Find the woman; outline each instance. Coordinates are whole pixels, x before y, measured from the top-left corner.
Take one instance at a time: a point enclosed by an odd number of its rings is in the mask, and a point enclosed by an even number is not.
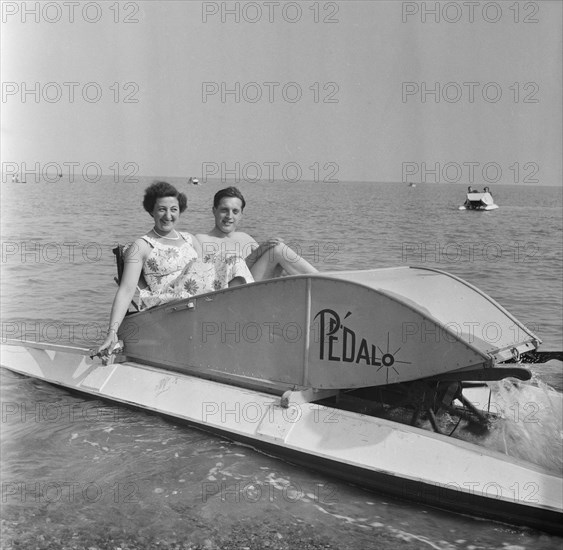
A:
[[[98,354],[117,343],[117,332],[130,304],[142,274],[148,286],[140,291],[140,298],[144,307],[151,307],[172,301],[223,288],[253,282],[253,278],[243,259],[234,257],[226,257],[214,254],[207,254],[202,258],[201,244],[188,233],[176,231],[175,226],[181,214],[187,207],[187,197],[167,182],[156,182],[146,189],[143,204],[144,208],[153,218],[154,226],[147,234],[137,240],[126,251],[122,278],[112,306],[109,327],[105,341],[98,349]]]

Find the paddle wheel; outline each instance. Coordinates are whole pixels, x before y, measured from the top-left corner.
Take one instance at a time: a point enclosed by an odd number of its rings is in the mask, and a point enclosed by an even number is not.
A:
[[[437,433],[450,436],[462,425],[464,429],[476,433],[482,433],[488,429],[497,416],[497,407],[491,407],[491,393],[485,380],[491,382],[512,378],[514,382],[530,380],[532,373],[521,363],[542,363],[555,359],[563,362],[563,352],[540,352],[535,350],[521,357],[522,362],[499,365],[492,369],[449,373],[434,377],[401,383],[342,391],[317,403],[363,414],[396,421],[414,426],[430,428]],[[474,392],[480,389],[479,394],[488,396],[486,402],[479,403],[480,408],[464,395],[464,391]]]

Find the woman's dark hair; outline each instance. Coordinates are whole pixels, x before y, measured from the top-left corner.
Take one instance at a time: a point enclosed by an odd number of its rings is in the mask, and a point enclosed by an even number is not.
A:
[[[241,210],[244,210],[246,203],[244,198],[241,192],[235,187],[231,186],[231,187],[226,188],[219,191],[214,195],[214,199],[213,204],[214,208],[217,208],[222,198],[228,197],[229,198],[237,198],[241,200],[242,206]]]
[[[180,192],[172,185],[167,182],[161,181],[157,181],[146,188],[143,203],[144,209],[150,214],[152,214],[157,199],[164,197],[174,197],[178,200],[180,212],[181,214],[187,207],[187,198],[185,194]]]

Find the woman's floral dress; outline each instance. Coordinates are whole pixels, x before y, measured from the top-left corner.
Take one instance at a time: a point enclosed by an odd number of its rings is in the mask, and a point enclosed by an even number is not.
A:
[[[180,237],[186,241],[179,247],[165,244],[148,236],[141,237],[152,246],[151,252],[143,267],[143,274],[148,287],[140,291],[140,296],[143,307],[150,307],[204,293],[226,288],[231,280],[236,277],[243,277],[248,284],[254,280],[243,258],[235,256],[226,256],[218,254],[207,254],[200,260],[192,244],[192,237],[189,233],[179,232]]]

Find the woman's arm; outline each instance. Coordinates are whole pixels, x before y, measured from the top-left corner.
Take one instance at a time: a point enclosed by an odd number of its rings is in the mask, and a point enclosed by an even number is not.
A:
[[[144,263],[150,253],[150,245],[142,239],[138,239],[134,244],[127,249],[124,260],[124,269],[121,281],[112,305],[108,330],[106,338],[102,345],[98,349],[98,353],[108,348],[118,341],[117,332],[122,321],[128,309],[136,290]]]
[[[198,256],[198,258],[202,259],[203,257],[203,251],[202,244],[196,235],[191,235],[192,241],[192,246],[196,252]]]

